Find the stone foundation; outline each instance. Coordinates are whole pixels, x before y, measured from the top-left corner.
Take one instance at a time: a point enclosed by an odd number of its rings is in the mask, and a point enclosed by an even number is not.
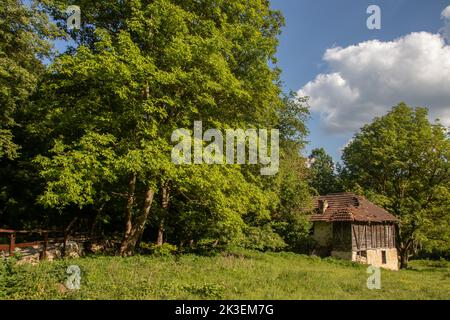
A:
[[[398,261],[398,256],[396,248],[387,248],[385,249],[371,249],[367,250],[367,263],[376,267],[381,267],[386,269],[395,270],[399,270]],[[385,253],[386,260],[384,264],[382,260],[383,250]],[[356,252],[355,255],[356,257]]]
[[[363,251],[359,251],[360,253],[353,251],[332,251],[331,256],[340,259],[349,260],[363,264],[372,265],[376,267],[379,267],[390,270],[399,270],[398,256],[396,248],[387,248],[385,249],[370,249]],[[385,250],[386,258],[386,263],[383,263],[382,256]],[[365,252],[365,256],[361,253]]]

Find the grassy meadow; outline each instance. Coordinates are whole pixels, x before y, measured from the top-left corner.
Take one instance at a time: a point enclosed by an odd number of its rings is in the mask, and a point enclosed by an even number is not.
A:
[[[14,262],[0,262],[0,299],[352,299],[450,299],[450,263],[446,261],[412,261],[410,269],[396,272],[381,270],[381,290],[368,290],[366,284],[368,276],[365,266],[329,258],[323,259],[289,253],[262,253],[250,251],[239,251],[213,256],[182,255],[173,257],[136,256],[128,258],[105,256],[94,256],[75,259],[40,263],[36,265],[24,264],[18,265]],[[63,284],[67,276],[65,272],[68,265],[77,265],[82,269],[81,290],[68,291]]]

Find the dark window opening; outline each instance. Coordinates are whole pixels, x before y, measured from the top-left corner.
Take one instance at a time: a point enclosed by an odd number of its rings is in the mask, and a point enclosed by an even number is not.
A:
[[[382,255],[382,264],[386,264],[387,263],[387,259],[386,252],[384,249],[381,253]]]
[[[367,258],[367,251],[365,250],[361,251],[357,251],[359,252],[357,253],[360,257]]]

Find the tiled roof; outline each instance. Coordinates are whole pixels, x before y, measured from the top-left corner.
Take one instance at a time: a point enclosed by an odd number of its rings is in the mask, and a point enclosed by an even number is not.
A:
[[[350,221],[373,222],[398,222],[399,220],[394,216],[382,208],[372,203],[362,196],[358,196],[352,193],[340,193],[336,194],[331,194],[323,196],[315,197],[313,203],[314,213],[309,219],[314,222],[323,221],[327,222],[340,221]],[[324,201],[325,199],[329,205],[323,214],[319,212],[320,201]]]

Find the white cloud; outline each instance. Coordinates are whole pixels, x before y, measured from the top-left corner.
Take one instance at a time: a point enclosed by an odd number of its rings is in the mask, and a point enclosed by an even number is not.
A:
[[[430,108],[430,119],[440,118],[443,125],[450,125],[450,45],[446,44],[443,35],[421,32],[410,34],[390,42],[384,42],[375,40],[364,42],[344,48],[340,47],[328,49],[323,58],[330,68],[330,74],[320,74],[312,81],[299,90],[298,94],[302,96],[310,96],[310,104],[312,111],[320,113],[325,128],[332,132],[348,132],[356,130],[364,124],[369,122],[376,116],[380,116],[387,112],[391,107],[403,101],[412,106],[422,106]],[[450,17],[450,6],[442,12],[442,17]]]
[[[441,14],[442,18],[447,19],[449,19],[450,21],[450,5],[444,9]]]

